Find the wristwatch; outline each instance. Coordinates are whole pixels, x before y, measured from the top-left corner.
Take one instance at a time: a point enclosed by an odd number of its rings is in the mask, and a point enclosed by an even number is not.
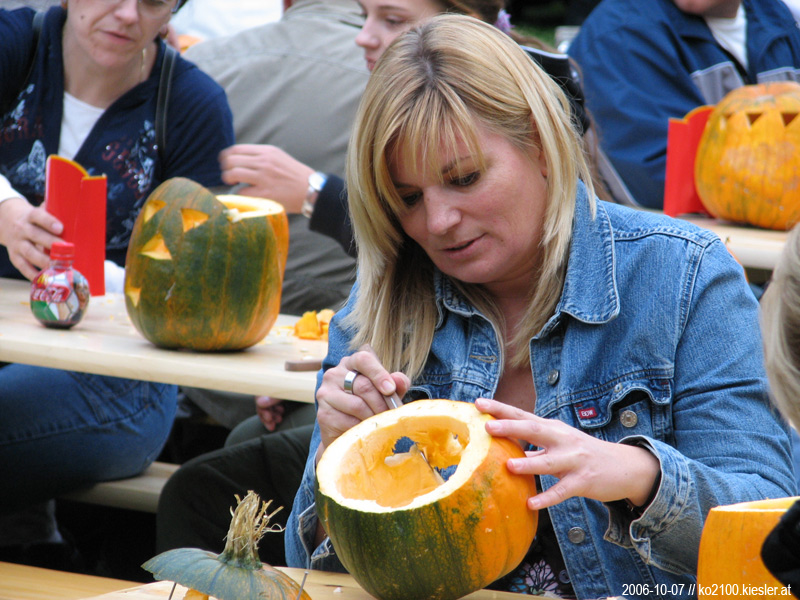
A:
[[[318,171],[311,174],[308,179],[309,186],[305,196],[301,210],[301,214],[307,218],[310,218],[314,210],[314,207],[319,193],[324,186],[327,180],[327,174]]]

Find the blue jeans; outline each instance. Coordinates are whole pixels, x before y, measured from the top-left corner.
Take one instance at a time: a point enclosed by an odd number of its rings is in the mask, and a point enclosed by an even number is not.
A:
[[[16,364],[0,368],[0,482],[0,514],[14,511],[96,482],[133,476],[145,469],[159,454],[169,435],[176,411],[177,386]]]

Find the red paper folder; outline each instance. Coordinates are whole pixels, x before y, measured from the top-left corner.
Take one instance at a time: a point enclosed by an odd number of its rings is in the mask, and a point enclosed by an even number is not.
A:
[[[105,258],[107,183],[105,175],[92,176],[78,163],[56,155],[50,155],[46,162],[45,209],[62,222],[64,229],[61,238],[75,245],[75,259],[72,266],[87,278],[92,296],[101,296],[105,294],[104,264]]]
[[[701,106],[692,110],[682,119],[670,118],[668,128],[665,185],[664,196],[664,213],[673,217],[683,214],[697,213],[709,215],[696,191],[694,169],[695,158],[698,146],[713,106]]]

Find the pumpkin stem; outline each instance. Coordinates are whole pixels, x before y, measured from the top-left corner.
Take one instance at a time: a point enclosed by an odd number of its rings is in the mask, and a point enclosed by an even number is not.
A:
[[[259,541],[266,532],[281,532],[284,528],[277,524],[270,525],[269,520],[284,507],[280,507],[268,514],[268,508],[272,501],[262,502],[259,496],[251,490],[242,501],[236,494],[237,506],[232,512],[232,519],[226,539],[226,545],[219,559],[226,564],[253,569],[260,569],[262,565],[257,552]]]

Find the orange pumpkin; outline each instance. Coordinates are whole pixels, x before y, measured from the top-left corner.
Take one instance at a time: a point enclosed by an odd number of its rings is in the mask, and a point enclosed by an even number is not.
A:
[[[800,117],[800,84],[786,81],[745,86],[732,91],[716,105],[709,118],[699,144],[695,162],[695,181],[698,194],[707,210],[715,217],[770,229],[787,230],[800,220]]]
[[[767,569],[761,558],[761,548],[767,536],[787,510],[799,498],[790,497],[741,503],[715,507],[709,513],[702,532],[699,551],[697,581],[698,585],[698,597],[757,598],[772,598],[780,594],[784,587]]]

